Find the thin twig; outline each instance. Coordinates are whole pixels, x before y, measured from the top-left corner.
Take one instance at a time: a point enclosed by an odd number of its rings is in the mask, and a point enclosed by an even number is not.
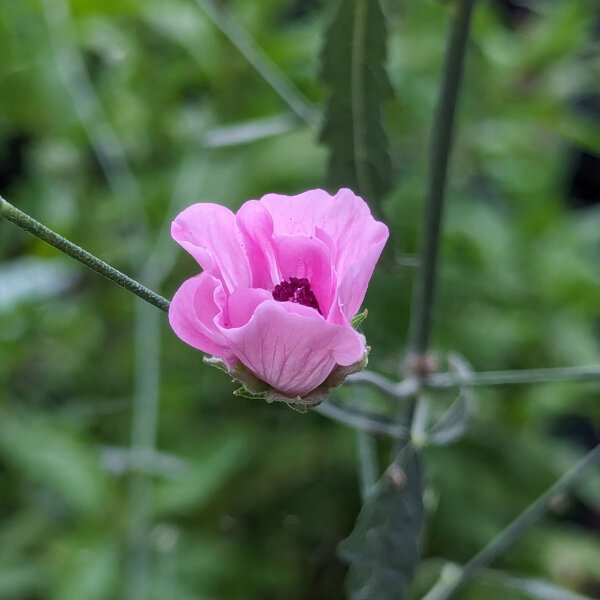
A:
[[[357,450],[359,462],[359,479],[361,496],[363,503],[367,500],[379,477],[379,473],[377,455],[377,445],[376,438],[371,434],[362,430],[358,430],[355,435],[357,444]]]
[[[463,379],[456,375],[451,373],[435,374],[428,377],[424,382],[425,386],[439,389],[460,386],[476,387],[481,386],[493,386],[515,384],[548,383],[570,381],[600,381],[600,366],[586,366],[584,367],[542,368],[543,369],[495,371],[472,373],[467,377]]]
[[[346,382],[351,384],[358,385],[362,384],[379,390],[392,397],[403,399],[412,397],[420,390],[421,384],[420,380],[415,377],[409,377],[399,382],[394,382],[381,375],[368,370],[364,370],[353,374],[347,377]]]
[[[258,45],[224,5],[217,3],[213,0],[196,0],[196,3],[211,21],[217,26],[271,87],[288,105],[295,113],[313,129],[318,127],[320,119],[319,114],[293,83],[289,80]]]
[[[357,429],[373,434],[380,434],[399,439],[407,439],[409,431],[405,424],[397,420],[393,420],[361,409],[351,408],[332,400],[328,400],[322,404],[311,409],[311,410],[331,419]]]
[[[467,39],[474,0],[460,0],[457,4],[457,12],[452,25],[443,71],[443,80],[433,129],[432,154],[428,182],[428,191],[424,208],[424,233],[420,255],[422,262],[418,270],[418,275],[413,295],[409,344],[411,351],[418,355],[423,355],[427,352],[432,328],[432,317],[437,271],[439,241],[445,192],[447,169],[450,152],[455,111],[463,67]]]
[[[497,558],[502,554],[547,512],[555,498],[568,492],[579,482],[584,474],[593,467],[600,465],[600,443],[569,470],[485,547],[478,553],[462,568],[454,568],[443,573],[440,579],[422,600],[446,600]]]
[[[80,247],[55,232],[15,207],[0,196],[0,216],[11,222],[80,262],[96,272],[136,295],[147,302],[164,311],[168,311],[169,301]]]

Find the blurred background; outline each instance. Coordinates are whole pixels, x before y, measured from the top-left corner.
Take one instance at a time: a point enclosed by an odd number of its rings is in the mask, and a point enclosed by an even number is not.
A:
[[[0,600],[222,599],[227,600],[341,600],[346,569],[334,554],[337,543],[349,534],[360,507],[355,432],[316,413],[299,414],[287,408],[232,396],[230,379],[202,364],[202,356],[172,335],[164,315],[8,223],[0,222]],[[198,268],[167,236],[171,218],[188,203],[211,200],[235,208],[268,192],[295,193],[323,185],[327,151],[319,142],[317,121],[328,91],[319,76],[319,56],[334,3],[312,0],[2,0],[0,12],[0,193],[10,202],[167,297]],[[439,353],[458,352],[477,370],[600,364],[600,14],[595,0],[480,1],[476,8],[459,111],[444,230],[434,342]],[[425,560],[418,571],[414,597],[423,592],[439,572],[440,557],[464,563],[600,438],[600,384],[562,383],[476,390],[476,414],[465,438],[449,447],[427,449]],[[386,106],[385,121],[397,176],[381,207],[393,234],[392,255],[378,268],[365,303],[370,315],[363,327],[372,348],[369,368],[398,379],[403,361],[430,137],[451,3],[428,0],[387,1],[389,71],[396,95]],[[494,566],[514,574],[544,578],[592,598],[600,598],[600,473],[594,472],[574,496],[555,503],[553,511]],[[490,572],[459,595],[463,599],[521,599],[532,595]],[[390,401],[369,390],[352,391],[355,401],[394,414]],[[381,465],[389,458],[389,442],[380,442]]]

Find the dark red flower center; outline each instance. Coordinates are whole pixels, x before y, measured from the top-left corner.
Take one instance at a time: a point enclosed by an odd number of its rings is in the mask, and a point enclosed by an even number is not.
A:
[[[310,286],[308,279],[302,278],[290,277],[287,281],[285,280],[275,286],[272,293],[273,297],[276,301],[283,302],[287,301],[300,304],[306,306],[316,309],[322,315],[317,300]]]

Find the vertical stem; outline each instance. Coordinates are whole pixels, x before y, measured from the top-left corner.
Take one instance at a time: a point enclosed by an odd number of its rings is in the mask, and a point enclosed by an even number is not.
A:
[[[429,175],[428,191],[424,209],[424,233],[421,251],[421,263],[413,296],[409,346],[416,355],[424,355],[427,351],[430,339],[436,279],[440,231],[443,209],[448,161],[450,152],[456,104],[462,73],[467,39],[474,0],[456,0],[456,10],[445,58],[442,84],[434,124],[432,142],[432,154]]]
[[[377,465],[377,451],[376,438],[371,434],[363,430],[356,430],[356,440],[360,467],[359,472],[359,480],[362,499],[363,503],[368,499],[369,495],[379,476]]]
[[[159,313],[144,303],[136,302],[135,350],[135,380],[133,404],[133,414],[130,446],[134,465],[144,464],[144,460],[154,452],[158,418],[160,358],[160,326]],[[133,470],[130,480],[129,557],[127,587],[127,600],[146,600],[150,598],[149,571],[149,536],[151,524],[150,518],[152,505],[152,482],[146,473],[139,470]]]

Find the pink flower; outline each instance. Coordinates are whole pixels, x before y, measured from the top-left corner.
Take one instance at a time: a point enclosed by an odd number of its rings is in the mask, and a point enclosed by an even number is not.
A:
[[[253,392],[265,392],[266,398],[311,404],[323,401],[330,386],[339,384],[345,375],[365,366],[367,349],[364,338],[349,323],[359,310],[374,268],[388,237],[388,228],[373,218],[366,203],[347,189],[341,189],[334,197],[322,190],[313,190],[294,196],[272,194],[244,203],[236,215],[225,207],[210,203],[194,204],[179,214],[172,224],[172,237],[197,260],[204,272],[184,282],[172,300],[169,312],[170,326],[184,342],[216,358],[237,379]]]

